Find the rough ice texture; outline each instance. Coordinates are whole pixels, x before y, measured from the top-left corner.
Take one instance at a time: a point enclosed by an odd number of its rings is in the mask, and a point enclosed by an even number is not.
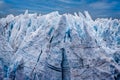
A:
[[[55,80],[120,80],[120,20],[116,19],[109,19],[99,18],[95,20],[92,20],[91,16],[86,11],[84,15],[81,13],[75,14],[73,15],[69,14],[65,14],[61,15],[57,12],[50,13],[45,15],[29,14],[26,11],[25,14],[22,14],[18,16],[9,15],[5,18],[1,18],[0,21],[0,80]]]

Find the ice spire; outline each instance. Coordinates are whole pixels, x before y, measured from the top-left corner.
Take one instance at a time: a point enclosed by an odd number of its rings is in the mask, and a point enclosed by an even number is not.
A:
[[[89,11],[84,11],[86,18],[86,19],[91,20],[92,20],[92,19],[89,13],[87,12]]]

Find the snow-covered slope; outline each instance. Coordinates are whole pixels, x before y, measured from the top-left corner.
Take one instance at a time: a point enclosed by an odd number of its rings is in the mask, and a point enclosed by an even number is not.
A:
[[[109,19],[99,18],[95,20],[94,21],[86,10],[84,14],[80,13],[76,14],[76,13],[73,15],[69,14],[65,14],[61,15],[57,12],[50,13],[45,15],[29,14],[26,10],[25,14],[22,14],[18,16],[9,15],[5,18],[0,19],[0,75],[1,73],[0,78],[16,80],[120,80],[120,20],[116,19]]]

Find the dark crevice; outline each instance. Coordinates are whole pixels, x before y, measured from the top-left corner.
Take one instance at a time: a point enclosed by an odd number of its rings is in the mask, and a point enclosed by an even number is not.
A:
[[[71,32],[71,30],[69,28],[68,30],[65,34],[64,38],[64,42],[66,42],[66,39],[69,39],[70,43],[72,41]]]
[[[64,48],[61,49],[62,53],[62,60],[61,64],[62,70],[62,80],[64,80],[64,72],[63,68],[64,62],[64,52],[65,52]]]
[[[52,42],[53,38],[53,36],[52,36],[49,42],[50,44]]]
[[[42,55],[42,49],[41,52],[40,51],[39,55],[37,59],[37,62],[34,67],[30,75],[32,76],[34,72],[34,70],[35,70],[38,63],[40,59],[41,53]]]
[[[48,33],[48,35],[51,35],[54,29],[53,27],[51,28],[50,29]]]
[[[20,76],[22,72],[19,74],[19,71],[24,69],[24,63],[23,59],[22,59],[19,64],[14,65],[14,69],[10,72],[9,77],[11,80],[18,80],[18,78],[21,78],[16,76],[19,75]],[[18,73],[17,75],[15,74]],[[22,75],[21,77],[23,77]]]
[[[115,80],[120,80],[120,73],[116,75],[114,77]]]
[[[71,32],[70,28],[66,33],[67,33],[68,37],[70,39],[70,43],[72,41]]]
[[[62,80],[70,80],[70,70],[69,65],[65,51],[65,49],[63,48],[61,48],[62,54],[62,60],[61,64],[62,70]]]
[[[61,68],[58,68],[49,64],[50,63],[46,63],[47,67],[53,70],[60,72],[62,72]]]
[[[35,72],[33,80],[36,80],[36,74]]]

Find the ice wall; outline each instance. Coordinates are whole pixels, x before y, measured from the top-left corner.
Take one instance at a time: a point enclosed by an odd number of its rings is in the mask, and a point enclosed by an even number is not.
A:
[[[84,14],[80,13],[76,13],[73,15],[69,14],[65,14],[61,15],[57,12],[53,12],[45,15],[29,14],[26,10],[25,14],[22,14],[17,16],[9,15],[5,18],[0,19],[0,62],[1,60],[0,68],[3,76],[0,76],[0,78],[16,80],[120,80],[120,20],[116,19],[109,19],[99,18],[95,20],[94,21],[86,10]],[[2,69],[5,68],[6,70]]]

